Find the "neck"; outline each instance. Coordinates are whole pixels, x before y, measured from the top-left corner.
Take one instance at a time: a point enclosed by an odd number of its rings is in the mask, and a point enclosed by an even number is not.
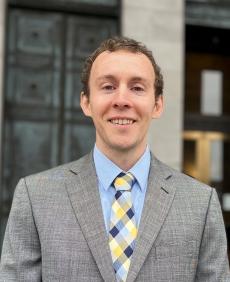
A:
[[[146,148],[146,144],[142,149],[141,147],[139,150],[136,148],[128,150],[110,150],[112,149],[106,150],[105,148],[101,148],[96,144],[98,149],[109,159],[125,172],[129,171],[129,169],[133,167],[135,164],[141,157],[144,153]]]

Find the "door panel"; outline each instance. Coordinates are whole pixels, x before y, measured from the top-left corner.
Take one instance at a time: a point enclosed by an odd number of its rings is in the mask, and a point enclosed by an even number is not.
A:
[[[61,58],[61,39],[60,24],[64,21],[62,16],[50,13],[39,13],[20,10],[11,10],[9,16],[9,32],[8,45],[7,68],[7,78],[5,102],[4,152],[3,183],[3,202],[9,205],[15,185],[20,177],[48,168],[57,164],[57,151],[58,141],[57,136],[59,116],[60,94]]]

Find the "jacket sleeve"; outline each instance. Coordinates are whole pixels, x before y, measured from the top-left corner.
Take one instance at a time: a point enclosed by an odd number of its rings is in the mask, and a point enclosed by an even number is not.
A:
[[[229,282],[230,280],[229,264],[227,254],[227,246],[226,233],[224,225],[222,213],[216,190],[212,189],[211,195],[207,212],[206,219],[200,248],[199,259],[196,277],[196,282]]]
[[[0,267],[0,282],[7,281],[27,282],[42,281],[41,272],[41,255],[40,244],[38,235],[33,216],[30,200],[25,181],[23,178],[19,183],[16,188],[12,205],[7,225],[3,243]]]

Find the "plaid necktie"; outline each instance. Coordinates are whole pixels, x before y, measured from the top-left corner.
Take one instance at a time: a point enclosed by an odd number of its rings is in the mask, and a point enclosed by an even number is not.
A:
[[[111,214],[110,226],[109,239],[109,244],[111,252],[113,264],[117,279],[117,281],[121,282],[125,282],[127,277],[132,255],[134,249],[134,245],[137,234],[137,229],[135,220],[133,207],[131,197],[131,189],[135,181],[135,177],[130,173],[123,173],[122,171],[114,181],[114,186],[116,190],[115,198],[112,205]]]

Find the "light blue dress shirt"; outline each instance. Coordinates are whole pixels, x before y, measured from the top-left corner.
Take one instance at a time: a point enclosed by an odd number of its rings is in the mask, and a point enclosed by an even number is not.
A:
[[[110,221],[111,207],[114,199],[115,191],[114,187],[111,185],[113,181],[122,170],[104,155],[95,145],[93,154],[96,171],[101,202],[104,218],[106,230],[108,234],[110,227]],[[131,192],[135,215],[137,225],[139,225],[141,217],[147,187],[151,156],[149,148],[147,147],[143,155],[138,161],[129,171],[134,175],[137,180],[132,188]]]

